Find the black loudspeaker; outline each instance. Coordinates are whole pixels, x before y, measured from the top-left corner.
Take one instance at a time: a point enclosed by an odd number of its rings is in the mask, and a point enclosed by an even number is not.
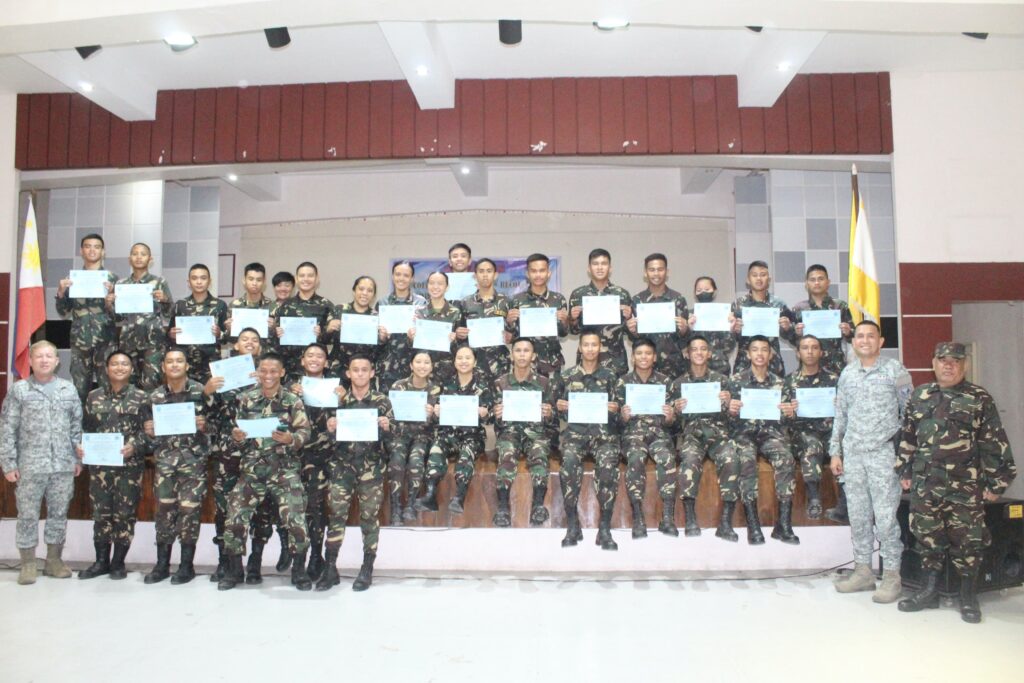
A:
[[[998,501],[984,504],[986,522],[992,537],[992,544],[984,551],[979,578],[978,592],[997,590],[1024,585],[1024,501],[1002,498]],[[905,585],[916,588],[921,584],[921,563],[916,540],[909,530],[909,496],[904,495],[897,512],[897,517],[901,530],[901,538],[906,549],[901,564],[901,575]],[[939,592],[944,596],[959,595],[960,579],[947,555],[939,579]]]

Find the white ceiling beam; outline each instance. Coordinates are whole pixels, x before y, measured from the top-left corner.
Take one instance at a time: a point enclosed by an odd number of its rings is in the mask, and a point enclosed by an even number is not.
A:
[[[449,109],[455,106],[455,77],[436,24],[432,22],[381,22],[379,26],[421,109]]]
[[[704,194],[718,178],[723,169],[719,167],[715,168],[701,167],[703,168],[685,169],[680,169],[681,191],[682,195],[697,195]]]
[[[757,45],[748,56],[738,74],[738,99],[740,107],[771,107],[825,37],[827,33],[819,31],[784,31],[765,29],[758,36]]]
[[[281,176],[276,174],[266,175],[241,175],[229,173],[223,177],[226,183],[255,200],[261,202],[275,202],[281,200]]]
[[[72,90],[78,92],[108,111],[126,121],[151,120],[155,118],[156,108],[156,88],[133,72],[129,66],[112,59],[106,59],[102,51],[83,61],[75,51],[61,51],[37,52],[20,55],[21,59]]]
[[[486,165],[477,161],[460,161],[450,164],[450,169],[465,196],[470,197],[486,197],[489,193],[489,171]]]

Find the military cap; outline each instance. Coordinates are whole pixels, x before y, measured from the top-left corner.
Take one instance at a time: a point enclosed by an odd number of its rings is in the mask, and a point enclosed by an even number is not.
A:
[[[960,359],[966,358],[966,349],[964,344],[955,342],[942,342],[936,345],[934,353],[934,358],[949,357]]]

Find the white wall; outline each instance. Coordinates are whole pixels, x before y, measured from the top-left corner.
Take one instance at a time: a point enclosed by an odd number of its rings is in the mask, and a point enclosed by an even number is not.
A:
[[[900,262],[1024,262],[1022,183],[1024,176],[1024,71],[980,72],[912,73],[895,71],[891,74],[894,141],[893,179],[898,258]]]

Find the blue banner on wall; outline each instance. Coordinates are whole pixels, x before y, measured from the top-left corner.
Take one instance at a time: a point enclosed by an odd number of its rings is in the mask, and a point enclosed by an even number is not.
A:
[[[510,298],[515,294],[524,291],[528,288],[526,257],[521,258],[492,258],[496,265],[498,273],[495,285],[496,291]],[[415,273],[411,287],[413,291],[425,298],[429,298],[426,288],[427,277],[434,271],[450,272],[447,259],[397,258],[390,261],[391,267],[400,262],[408,262],[413,266]],[[548,288],[561,293],[560,278],[560,257],[549,257],[551,276],[548,283]],[[467,296],[475,292],[476,286],[470,282],[463,291],[463,296]],[[456,292],[450,291],[448,299],[463,298],[454,296]]]

